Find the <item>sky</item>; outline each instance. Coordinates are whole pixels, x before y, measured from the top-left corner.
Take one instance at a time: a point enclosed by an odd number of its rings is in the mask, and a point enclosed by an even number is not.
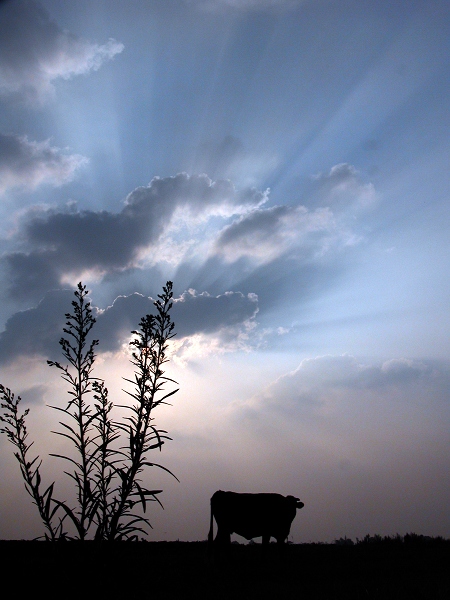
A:
[[[291,494],[303,501],[288,538],[295,543],[410,533],[450,537],[450,396],[449,241],[450,8],[447,0],[128,0],[40,0],[8,0],[0,5],[0,382],[22,397],[22,407],[30,409],[28,428],[48,483],[55,480],[61,498],[70,493],[62,462],[47,455],[64,451],[61,439],[50,432],[58,427],[58,415],[48,406],[67,402],[65,385],[46,360],[60,360],[59,341],[77,282],[86,284],[97,321],[93,333],[100,340],[95,374],[104,379],[115,404],[126,402],[123,378],[133,375],[128,350],[130,334],[168,280],[173,281],[175,332],[167,374],[178,382],[180,390],[155,416],[155,423],[172,437],[157,459],[180,479],[150,468],[144,482],[163,488],[162,507],[151,505],[149,540],[204,540],[209,528],[209,499],[216,489]],[[44,531],[24,486],[12,447],[4,435],[0,437],[0,539],[31,539]]]

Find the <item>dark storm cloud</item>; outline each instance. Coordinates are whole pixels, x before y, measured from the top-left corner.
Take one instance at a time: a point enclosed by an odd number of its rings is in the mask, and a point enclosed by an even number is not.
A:
[[[50,19],[48,14],[38,3],[31,0],[16,0],[0,5],[0,94],[18,94],[30,101],[44,102],[53,92],[52,81],[59,77],[67,79],[75,75],[87,73],[92,70],[97,70],[104,62],[123,50],[123,45],[112,39],[103,45],[91,43],[61,29]]]
[[[157,242],[178,210],[182,210],[186,219],[203,219],[215,214],[227,216],[254,208],[266,201],[267,194],[254,189],[236,190],[230,181],[212,182],[206,175],[192,176],[182,173],[173,177],[153,179],[148,186],[138,188],[129,194],[121,212],[113,213],[106,211],[75,211],[71,208],[65,212],[57,210],[33,210],[24,221],[20,235],[20,240],[26,240],[28,251],[13,252],[5,256],[11,277],[10,292],[13,298],[21,299],[25,297],[40,298],[42,291],[54,286],[65,273],[79,273],[91,268],[102,274],[134,267],[138,251]],[[40,275],[35,274],[36,264]]]
[[[39,185],[45,183],[58,186],[70,181],[79,167],[87,163],[87,159],[79,155],[71,155],[64,152],[59,148],[50,146],[49,141],[39,142],[29,141],[27,137],[0,133],[0,195],[9,189],[17,187],[30,189],[34,189]]]
[[[0,335],[0,363],[8,363],[13,361],[19,356],[31,356],[40,355],[55,360],[60,356],[59,340],[63,333],[66,313],[71,311],[71,303],[74,298],[72,290],[48,292],[36,308],[16,313],[7,321],[5,330]],[[177,339],[200,333],[214,333],[230,327],[238,326],[253,318],[257,312],[257,299],[254,294],[244,295],[238,292],[229,292],[214,297],[206,293],[197,294],[194,290],[189,290],[174,300],[172,313]],[[93,309],[97,320],[93,330],[93,337],[100,340],[98,352],[115,351],[129,339],[131,331],[137,329],[141,318],[147,314],[156,314],[152,299],[138,294],[127,296],[119,296],[110,307],[104,310]]]

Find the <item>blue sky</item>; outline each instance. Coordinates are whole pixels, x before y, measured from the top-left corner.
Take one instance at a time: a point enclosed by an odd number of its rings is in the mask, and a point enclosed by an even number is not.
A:
[[[220,0],[40,1],[11,0],[0,5],[0,329],[1,381],[30,403],[37,447],[46,455],[58,441],[48,436],[49,405],[66,392],[46,365],[46,358],[57,359],[60,333],[76,282],[86,283],[98,315],[99,370],[111,391],[120,388],[131,367],[123,350],[139,318],[168,279],[174,280],[176,337],[171,368],[181,387],[172,408],[162,411],[157,423],[173,435],[163,457],[182,483],[163,479],[165,512],[154,509],[152,539],[205,539],[210,495],[218,488],[240,491],[273,491],[300,496],[305,504],[291,531],[294,542],[412,532],[450,536],[448,512],[450,349],[449,294],[449,9],[447,1]],[[31,537],[40,531],[6,440],[1,438],[1,537]],[[48,478],[61,466],[48,459]],[[18,505],[29,517],[17,518]]]

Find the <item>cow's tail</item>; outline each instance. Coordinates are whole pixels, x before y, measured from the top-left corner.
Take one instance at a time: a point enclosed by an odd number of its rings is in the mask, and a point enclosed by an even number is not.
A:
[[[213,512],[212,499],[211,497],[210,506],[210,527],[208,535],[208,549],[209,553],[211,553],[213,548]]]

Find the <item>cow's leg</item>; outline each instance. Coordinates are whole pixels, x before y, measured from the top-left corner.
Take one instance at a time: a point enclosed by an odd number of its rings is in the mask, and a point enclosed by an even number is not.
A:
[[[231,534],[229,530],[224,527],[219,527],[213,544],[214,550],[214,555],[216,562],[218,565],[222,564],[225,559],[228,560],[231,548]]]
[[[262,555],[262,559],[266,561],[270,545],[270,535],[266,534],[262,536],[262,549],[261,547]]]
[[[287,546],[286,542],[287,536],[279,536],[276,538],[277,542],[277,556],[281,558],[285,556]]]
[[[225,546],[229,546],[231,543],[231,535],[229,531],[228,530],[224,530],[219,528],[215,539],[215,543],[221,545]]]

